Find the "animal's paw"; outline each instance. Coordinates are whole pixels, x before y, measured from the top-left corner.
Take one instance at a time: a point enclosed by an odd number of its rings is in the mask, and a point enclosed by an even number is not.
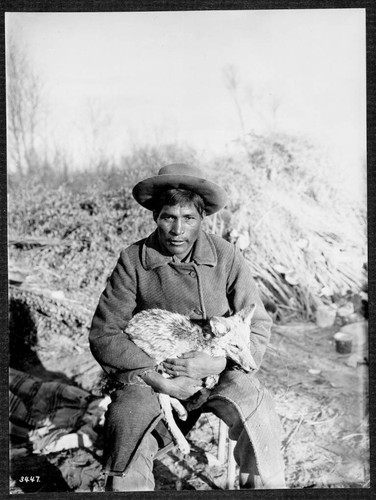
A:
[[[174,409],[178,416],[181,420],[186,421],[188,416],[187,410],[184,407],[180,402],[180,401],[174,398],[170,398],[171,405],[173,409]]]
[[[180,438],[177,442],[177,445],[180,451],[185,455],[189,455],[190,453],[190,446],[188,442],[187,442],[185,438],[181,439]]]

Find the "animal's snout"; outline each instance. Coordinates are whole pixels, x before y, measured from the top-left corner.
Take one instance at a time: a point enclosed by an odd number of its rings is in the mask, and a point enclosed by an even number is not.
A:
[[[232,353],[232,357],[243,370],[247,372],[258,369],[258,367],[251,353],[248,345],[242,344],[244,345],[238,345],[235,349],[234,347],[231,349]]]
[[[257,368],[258,368],[254,359],[252,355],[249,351],[245,351],[247,352],[241,353],[245,355],[244,356],[242,360],[242,366],[244,369],[244,370],[248,372],[252,370],[257,370]]]

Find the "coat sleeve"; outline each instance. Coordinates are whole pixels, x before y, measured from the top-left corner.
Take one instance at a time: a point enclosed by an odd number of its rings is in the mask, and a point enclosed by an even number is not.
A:
[[[252,320],[251,327],[251,352],[258,367],[260,367],[267,345],[269,341],[271,332],[272,320],[265,309],[256,284],[252,276],[249,266],[237,248],[235,248],[233,264],[230,273],[228,283],[227,294],[229,303],[233,310],[237,311],[254,303],[256,307]]]
[[[122,382],[129,382],[134,381],[136,376],[156,365],[156,362],[130,340],[124,330],[136,310],[137,284],[136,272],[130,260],[126,249],[120,255],[118,262],[109,279],[106,287],[100,298],[96,311],[93,318],[89,338],[89,342],[92,354],[102,367],[106,373],[113,375]]]

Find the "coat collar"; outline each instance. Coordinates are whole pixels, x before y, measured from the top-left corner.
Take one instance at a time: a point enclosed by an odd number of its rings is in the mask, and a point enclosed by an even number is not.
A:
[[[141,253],[141,261],[143,266],[146,270],[155,268],[166,265],[172,261],[172,257],[164,253],[159,242],[157,232],[155,231],[143,242]],[[217,263],[217,254],[213,243],[208,234],[201,230],[193,248],[192,261],[199,265],[215,266]],[[183,263],[186,265],[190,263]]]

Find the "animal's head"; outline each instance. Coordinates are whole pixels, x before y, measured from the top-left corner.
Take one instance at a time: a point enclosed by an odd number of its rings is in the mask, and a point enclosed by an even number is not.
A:
[[[250,352],[250,330],[251,322],[256,306],[252,304],[232,316],[227,318],[221,317],[214,317],[210,319],[210,325],[212,334],[217,340],[218,347],[222,347],[228,357],[238,365],[242,367],[246,371],[258,368]]]

